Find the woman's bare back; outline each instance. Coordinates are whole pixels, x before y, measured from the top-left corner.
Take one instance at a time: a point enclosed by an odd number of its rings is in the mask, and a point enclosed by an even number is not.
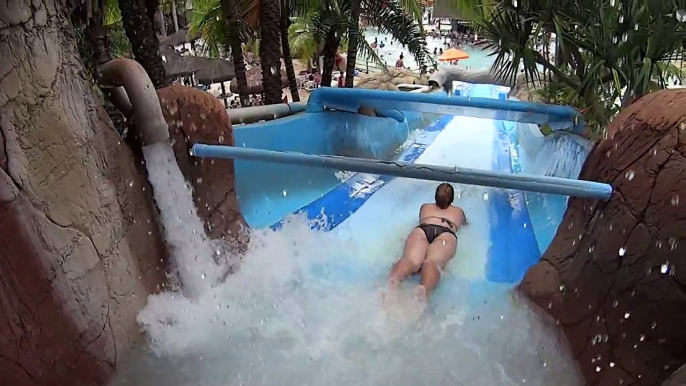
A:
[[[421,206],[419,216],[419,221],[420,223],[446,226],[454,231],[456,231],[467,222],[464,212],[460,207],[454,206],[449,206],[445,209],[441,209],[436,204],[428,203]],[[443,219],[449,220],[451,224],[446,223]]]

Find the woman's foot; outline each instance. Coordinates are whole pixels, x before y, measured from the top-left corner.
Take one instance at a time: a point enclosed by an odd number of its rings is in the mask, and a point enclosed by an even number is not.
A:
[[[420,301],[426,301],[428,297],[426,288],[422,285],[418,285],[415,290],[415,298]]]

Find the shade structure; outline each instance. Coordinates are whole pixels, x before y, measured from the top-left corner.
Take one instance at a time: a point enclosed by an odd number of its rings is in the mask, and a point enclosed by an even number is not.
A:
[[[262,77],[262,68],[258,66],[253,67],[246,71],[246,78],[248,86],[247,94],[260,94],[263,92]],[[281,75],[281,87],[283,88],[288,87],[288,81],[286,71],[282,68]],[[232,79],[230,86],[231,93],[238,93],[238,84],[236,79]]]
[[[188,43],[197,39],[197,35],[190,33],[188,29],[180,29],[180,30],[172,34],[165,37],[160,38],[160,44],[162,45],[171,47],[183,44]]]
[[[235,74],[234,65],[229,61],[222,59],[216,59],[200,57],[194,57],[193,61],[196,71],[196,79],[199,83],[208,85],[211,84],[229,81],[235,78]]]
[[[172,48],[160,46],[160,52],[167,79],[173,79],[192,75],[195,71],[195,65],[191,59],[192,57],[182,56]]]
[[[454,48],[450,48],[442,54],[440,55],[439,60],[440,61],[452,61],[465,59],[469,58],[469,55],[463,51]]]

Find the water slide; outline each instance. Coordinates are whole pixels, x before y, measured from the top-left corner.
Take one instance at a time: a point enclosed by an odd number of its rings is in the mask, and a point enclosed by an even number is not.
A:
[[[385,279],[391,264],[400,256],[405,237],[416,223],[420,204],[432,201],[436,182],[363,173],[327,180],[325,189],[306,190],[297,195],[312,202],[294,209],[297,186],[284,186],[286,173],[302,173],[301,181],[319,178],[287,164],[254,180],[271,193],[251,198],[258,207],[268,206],[270,213],[254,217],[265,224],[277,221],[287,213],[273,214],[285,207],[299,215],[254,232],[251,246],[241,265],[240,273],[192,300],[172,292],[152,296],[138,319],[151,340],[150,347],[141,347],[139,355],[129,360],[113,386],[155,384],[179,385],[420,385],[451,384],[518,385],[580,385],[582,381],[555,327],[538,317],[511,289],[541,252],[522,191],[456,184],[456,205],[463,207],[471,223],[459,232],[458,253],[446,268],[440,285],[428,304],[416,301],[405,288],[390,307],[384,307]],[[366,94],[365,101],[380,111],[404,107],[441,115],[426,127],[414,130],[398,154],[391,151],[411,125],[401,126],[396,118],[388,117],[389,129],[400,130],[392,145],[364,129],[351,138],[344,130],[326,128],[327,135],[312,131],[308,141],[273,144],[280,136],[253,138],[237,129],[236,146],[249,148],[261,140],[266,148],[334,154],[351,150],[372,158],[510,173],[514,169],[510,136],[516,124],[502,119],[572,126],[576,123],[572,109],[547,110],[503,100],[506,90],[490,85],[465,85],[450,106],[437,109],[430,103],[419,106],[409,97],[393,106],[385,93]],[[300,130],[311,130],[321,116],[339,115],[344,129],[350,128],[346,111],[357,111],[359,94],[347,98],[321,96],[309,105],[309,127],[293,117],[281,121],[281,126],[296,123]],[[349,143],[342,148],[332,149],[331,143]],[[325,107],[340,111],[319,113]],[[269,130],[284,130],[274,123]],[[269,164],[259,160],[255,165],[265,167]],[[244,170],[246,177],[255,169]]]

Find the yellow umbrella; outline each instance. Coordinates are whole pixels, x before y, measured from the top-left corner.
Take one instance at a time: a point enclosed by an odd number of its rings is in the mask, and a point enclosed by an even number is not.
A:
[[[439,58],[439,61],[452,61],[465,59],[470,58],[468,54],[460,50],[454,48],[450,48],[450,49],[441,54]]]

